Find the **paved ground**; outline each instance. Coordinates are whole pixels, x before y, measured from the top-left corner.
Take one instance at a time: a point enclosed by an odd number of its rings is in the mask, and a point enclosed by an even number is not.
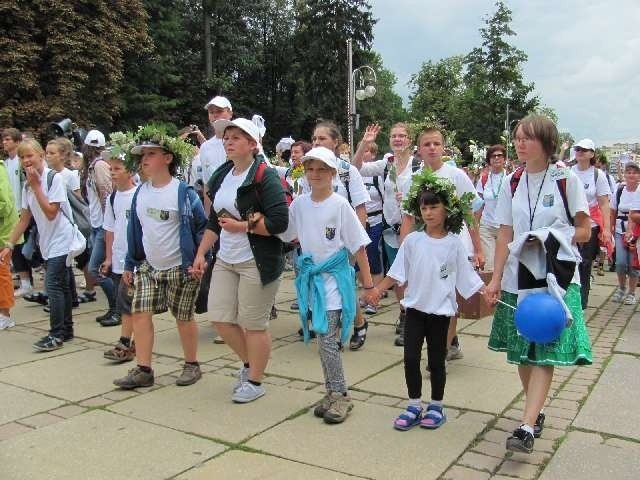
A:
[[[31,344],[47,330],[48,318],[41,308],[20,300],[13,314],[18,326],[0,335],[0,480],[105,479],[237,479],[266,478],[289,479],[510,479],[640,479],[639,407],[640,323],[634,308],[608,302],[615,282],[612,274],[596,278],[588,313],[595,360],[593,367],[558,369],[546,409],[547,425],[531,456],[505,452],[504,439],[517,424],[523,405],[516,370],[505,363],[503,355],[490,352],[486,347],[491,318],[460,321],[464,359],[450,363],[445,400],[450,421],[437,431],[396,432],[390,424],[406,401],[400,348],[392,346],[396,306],[388,304],[370,319],[371,328],[364,350],[344,353],[346,373],[356,405],[349,421],[337,426],[324,425],[309,409],[323,392],[321,369],[314,344],[304,345],[297,339],[298,316],[287,309],[294,297],[290,274],[278,294],[279,318],[272,323],[274,347],[266,378],[267,395],[255,403],[235,406],[229,397],[238,363],[226,346],[212,344],[214,333],[205,316],[201,317],[199,356],[205,374],[200,382],[190,387],[175,387],[174,381],[181,368],[181,352],[175,326],[167,315],[160,316],[156,322],[155,372],[157,385],[135,392],[118,391],[110,382],[125,373],[129,365],[111,366],[101,354],[118,336],[119,328],[101,328],[93,318],[103,311],[103,302],[86,304],[74,311],[77,337],[61,350],[46,354],[32,352]]]

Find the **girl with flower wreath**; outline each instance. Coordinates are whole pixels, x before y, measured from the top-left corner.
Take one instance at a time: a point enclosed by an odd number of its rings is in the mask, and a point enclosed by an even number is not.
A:
[[[423,230],[411,232],[400,246],[397,256],[386,277],[371,290],[366,292],[366,301],[377,305],[382,292],[394,285],[406,285],[402,304],[406,310],[404,345],[404,364],[409,403],[406,409],[393,421],[394,428],[405,431],[417,425],[427,429],[435,429],[446,423],[446,416],[442,405],[446,380],[447,335],[450,319],[457,311],[456,290],[466,299],[484,288],[484,284],[467,258],[467,252],[458,235],[465,221],[472,221],[471,204],[472,194],[465,194],[459,198],[456,194],[455,186],[446,179],[438,178],[431,170],[426,169],[415,176],[409,195],[403,205],[407,212],[424,222]],[[422,375],[420,369],[421,350],[425,339],[427,346],[427,359],[430,372],[431,399],[425,409],[422,402]]]

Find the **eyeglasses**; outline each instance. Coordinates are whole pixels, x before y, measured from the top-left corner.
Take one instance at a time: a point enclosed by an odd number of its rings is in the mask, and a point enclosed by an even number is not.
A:
[[[516,143],[526,143],[536,140],[532,137],[530,137],[526,136],[522,137],[517,136],[513,138],[515,144]]]
[[[574,150],[577,152],[587,152],[592,150],[581,147],[577,146],[579,147],[574,147]]]
[[[490,158],[499,158],[504,157],[506,156],[502,153],[495,153],[491,155]]]

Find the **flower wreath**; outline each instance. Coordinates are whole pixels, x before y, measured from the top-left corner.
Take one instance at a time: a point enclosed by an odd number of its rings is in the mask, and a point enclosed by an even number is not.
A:
[[[412,184],[409,193],[402,206],[404,210],[415,217],[418,222],[422,223],[422,218],[420,208],[420,197],[425,190],[429,190],[439,197],[443,199],[447,215],[445,222],[445,230],[458,234],[462,229],[465,222],[469,225],[474,225],[475,222],[471,207],[474,196],[470,191],[465,193],[459,198],[456,193],[455,185],[447,179],[437,177],[430,168],[424,168],[421,172],[414,174]]]
[[[147,125],[139,127],[138,131],[134,135],[134,139],[135,145],[143,145],[147,143],[154,144],[162,148],[173,155],[174,160],[181,169],[186,170],[189,166],[196,153],[196,148],[184,140],[168,134],[166,128],[162,125],[152,123]],[[140,160],[140,155],[131,154],[137,164]]]
[[[110,134],[109,141],[110,146],[106,151],[104,158],[118,158],[123,162],[127,171],[132,172],[138,171],[137,170],[138,163],[135,155],[131,154],[131,150],[136,144],[134,134],[130,132],[124,132],[118,131]]]

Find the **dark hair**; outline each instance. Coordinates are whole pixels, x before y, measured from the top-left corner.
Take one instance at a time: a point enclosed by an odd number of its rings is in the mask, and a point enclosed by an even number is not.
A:
[[[502,152],[504,156],[505,154],[506,156],[506,149],[503,145],[499,144],[495,144],[487,149],[485,158],[487,165],[490,164],[491,156],[496,152]]]
[[[427,205],[431,205],[442,204],[446,206],[448,202],[446,196],[442,195],[438,195],[438,194],[428,189],[424,189],[419,198],[419,206]]]
[[[15,142],[20,142],[22,139],[22,135],[20,131],[18,129],[14,128],[7,128],[2,131],[2,138],[9,137]]]
[[[300,140],[295,142],[291,145],[291,149],[293,149],[293,147],[298,147],[298,146],[302,148],[303,154],[306,154],[312,147],[311,143],[304,141]]]
[[[525,117],[519,121],[513,131],[514,138],[517,131],[521,126],[524,134],[540,141],[548,159],[556,152],[559,141],[559,137],[557,128],[554,122],[545,115],[532,114]]]

